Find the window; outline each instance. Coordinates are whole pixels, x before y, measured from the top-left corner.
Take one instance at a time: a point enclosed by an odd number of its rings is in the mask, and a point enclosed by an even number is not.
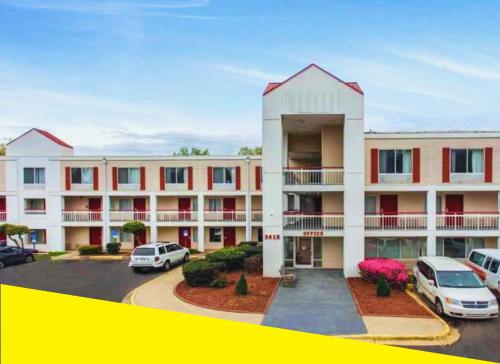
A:
[[[484,263],[483,267],[486,269],[488,269],[490,264],[492,260],[492,258],[491,257],[487,257]]]
[[[46,207],[45,206],[45,199],[25,199],[25,213],[30,214],[45,214]]]
[[[140,176],[140,172],[139,168],[118,168],[118,183],[121,184],[139,184]]]
[[[483,173],[484,169],[483,150],[481,149],[451,149],[451,173]]]
[[[313,249],[314,267],[321,268],[322,266],[322,239],[320,238],[314,238],[313,241]]]
[[[414,259],[426,254],[426,240],[419,238],[367,238],[365,241],[365,254],[366,258],[375,258],[380,257],[402,259]]]
[[[188,169],[181,167],[174,167],[170,168],[170,167],[165,169],[166,176],[166,180],[165,178],[167,184],[182,184],[186,183],[186,170]]]
[[[164,246],[161,246],[157,249],[159,250],[159,254],[162,255],[166,254],[166,251]]]
[[[292,237],[285,237],[284,242],[284,263],[285,267],[293,267],[294,265],[294,241]]]
[[[493,260],[489,268],[489,271],[496,274],[497,273],[500,266],[500,261],[496,260]]]
[[[482,267],[486,257],[484,255],[477,252],[473,252],[470,257],[470,261],[481,267]]]
[[[436,212],[437,214],[441,214],[443,210],[442,209],[442,198],[441,196],[437,196],[436,199]]]
[[[132,233],[129,233],[122,231],[120,228],[119,233],[119,241],[122,242],[132,242],[134,241],[134,237]]]
[[[198,241],[198,229],[197,227],[193,227],[192,230],[192,235],[191,239],[193,243],[197,243]]]
[[[93,169],[91,168],[71,168],[71,183],[74,184],[93,184]]]
[[[261,227],[260,226],[257,230],[257,241],[259,242],[263,242],[263,228]]]
[[[24,184],[45,184],[45,168],[24,168]]]
[[[438,238],[436,242],[436,254],[439,256],[445,256],[453,258],[466,258],[473,249],[477,249],[484,248],[485,242],[483,238]]]
[[[222,229],[220,228],[210,228],[209,231],[209,238],[210,242],[221,242],[222,240]]]
[[[113,210],[124,211],[132,211],[133,209],[133,200],[128,198],[120,198],[122,199],[114,200],[113,203]]]
[[[212,198],[208,200],[209,207],[209,211],[222,211],[222,200],[220,199],[214,199]]]
[[[379,155],[379,172],[382,174],[408,174],[412,173],[412,150],[380,150]]]
[[[376,196],[365,196],[365,214],[376,214]]]
[[[213,170],[213,183],[224,184],[231,184],[235,181],[234,180],[233,176],[234,168],[230,167],[214,167]]]
[[[29,234],[29,243],[36,244],[46,244],[46,230],[44,229],[33,229],[35,230],[31,230]]]

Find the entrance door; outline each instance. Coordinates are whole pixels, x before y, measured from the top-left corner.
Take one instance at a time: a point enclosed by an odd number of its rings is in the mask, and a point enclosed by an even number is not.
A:
[[[234,198],[224,198],[223,201],[224,220],[234,221],[235,219],[236,199]]]
[[[178,202],[179,220],[190,220],[191,218],[191,199],[189,198],[180,198],[179,197]]]
[[[133,202],[134,214],[134,219],[137,220],[145,220],[146,215],[145,210],[146,212],[146,198],[134,198]]]
[[[101,245],[102,243],[102,227],[89,227],[89,244],[92,245]]]
[[[223,228],[224,238],[224,246],[235,246],[236,244],[236,228],[234,227],[225,227]]]
[[[463,225],[463,208],[464,204],[463,199],[463,195],[455,194],[445,195],[445,211],[446,215],[451,215],[446,217],[446,226],[451,228],[460,227]]]
[[[88,203],[88,210],[90,211],[90,215],[89,220],[92,221],[100,221],[101,219],[101,198],[89,198]]]
[[[6,199],[4,198],[0,198],[0,212],[6,212]],[[4,241],[6,245],[6,242],[7,238],[5,233],[4,232],[0,232],[0,247]]]
[[[383,216],[381,223],[383,228],[388,228],[386,227],[392,228],[397,226],[397,217],[393,217],[398,214],[398,195],[380,195],[380,211],[381,215],[390,215],[388,216]]]
[[[312,238],[297,238],[295,244],[295,266],[312,267]]]
[[[184,247],[189,248],[191,248],[191,228],[189,227],[179,227],[179,244]]]
[[[134,248],[140,245],[142,245],[146,243],[146,232],[147,231],[143,230],[136,233],[136,239],[134,242]]]

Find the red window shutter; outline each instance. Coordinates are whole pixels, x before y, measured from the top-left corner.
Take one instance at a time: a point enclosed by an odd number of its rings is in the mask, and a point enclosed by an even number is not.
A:
[[[485,149],[485,183],[492,183],[493,181],[493,148],[489,147]]]
[[[160,177],[159,175],[160,183],[160,190],[165,190],[165,167],[160,167]]]
[[[188,190],[193,190],[193,167],[188,167]]]
[[[450,148],[443,148],[442,151],[442,182],[445,183],[449,183],[450,181]]]
[[[112,170],[112,189],[116,191],[117,189],[118,191],[118,169],[117,167],[113,167]]]
[[[378,183],[378,173],[379,169],[378,156],[378,149],[376,148],[372,148],[371,151],[371,183]]]
[[[412,167],[413,171],[413,183],[420,183],[420,148],[413,148],[413,163]]]
[[[71,190],[71,168],[69,167],[65,167],[65,188],[67,191]]]
[[[236,190],[240,190],[241,188],[241,167],[237,166],[235,169],[236,179]]]
[[[99,190],[99,171],[98,167],[93,167],[93,188],[95,191]]]
[[[212,190],[213,188],[213,168],[211,167],[207,167],[207,188],[208,190]]]
[[[255,184],[256,186],[256,190],[261,190],[261,183],[262,173],[261,166],[256,166],[255,178],[256,178]]]
[[[146,189],[146,180],[145,167],[140,167],[140,190],[143,191]]]

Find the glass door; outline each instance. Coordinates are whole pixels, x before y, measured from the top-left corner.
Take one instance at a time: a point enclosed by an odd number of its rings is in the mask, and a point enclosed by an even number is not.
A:
[[[313,250],[312,249],[312,238],[297,238],[295,246],[295,267],[312,267],[312,261],[313,263],[312,254]]]

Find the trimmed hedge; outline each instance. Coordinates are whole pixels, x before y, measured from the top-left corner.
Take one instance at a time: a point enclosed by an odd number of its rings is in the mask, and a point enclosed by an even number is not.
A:
[[[121,243],[114,242],[106,244],[106,248],[107,252],[112,255],[115,255],[119,253],[121,248]]]
[[[217,274],[220,270],[224,268],[223,264],[215,262],[211,262],[206,259],[200,259],[191,261],[182,265],[182,270],[185,280],[188,285],[192,287],[199,286],[203,286],[211,284],[214,280]]]
[[[246,245],[257,246],[259,243],[256,241],[241,241],[239,245],[242,246],[242,245]]]
[[[242,242],[237,248],[238,250],[243,252],[245,255],[245,257],[248,257],[256,255],[262,255],[263,251],[262,246],[253,245],[246,243]]]
[[[243,268],[244,258],[246,257],[246,253],[240,250],[240,247],[230,247],[226,248],[223,248],[207,255],[206,258],[209,262],[217,262],[224,263],[226,269],[230,271],[242,269]]]
[[[85,245],[80,247],[79,248],[79,254],[82,255],[96,255],[101,253],[102,251],[102,247],[98,245]]]

